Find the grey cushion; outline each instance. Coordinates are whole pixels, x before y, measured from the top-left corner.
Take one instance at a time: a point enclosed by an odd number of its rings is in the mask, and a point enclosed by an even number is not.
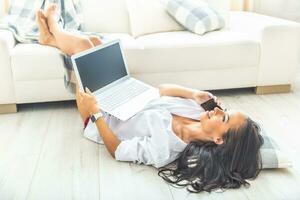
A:
[[[291,162],[286,154],[280,150],[279,146],[276,143],[271,137],[267,135],[265,130],[262,126],[260,123],[260,125],[261,129],[263,138],[264,138],[264,143],[260,150],[262,159],[263,167],[264,169],[273,168],[285,168],[290,167],[292,166],[292,162]]]
[[[167,0],[166,5],[166,9],[171,16],[175,18],[175,20],[190,31],[198,34],[202,35],[207,32],[220,29],[225,26],[225,19],[216,11],[205,2],[200,0]]]

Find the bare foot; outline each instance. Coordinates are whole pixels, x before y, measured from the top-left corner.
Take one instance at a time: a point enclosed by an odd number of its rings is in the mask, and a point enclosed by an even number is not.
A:
[[[57,21],[58,14],[57,11],[57,5],[55,4],[49,4],[49,5],[45,11],[45,17],[47,18],[47,22],[49,27],[49,31],[52,33],[58,28],[59,28]]]
[[[56,44],[54,36],[50,33],[46,22],[46,18],[43,13],[42,10],[38,10],[36,13],[36,20],[38,24],[39,31],[39,35],[38,42],[41,44],[45,45],[56,46],[55,44]]]

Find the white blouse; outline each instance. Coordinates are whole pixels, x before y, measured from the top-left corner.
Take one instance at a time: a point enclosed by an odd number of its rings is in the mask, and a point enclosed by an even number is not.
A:
[[[131,161],[140,164],[152,165],[157,168],[164,166],[174,161],[185,148],[188,145],[180,139],[172,130],[172,114],[192,119],[199,120],[201,112],[205,110],[197,103],[194,100],[177,97],[164,96],[153,100],[141,111],[131,118],[126,121],[121,121],[114,117],[108,114],[104,114],[104,119],[108,125],[116,135],[121,142],[115,152],[115,159],[121,161]],[[84,131],[84,136],[89,139],[98,143],[103,144],[103,142],[98,132],[96,125],[90,121]]]

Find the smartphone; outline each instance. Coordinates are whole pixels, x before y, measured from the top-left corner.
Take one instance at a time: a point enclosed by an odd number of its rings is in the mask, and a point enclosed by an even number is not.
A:
[[[205,102],[201,104],[201,107],[206,111],[210,111],[214,109],[216,107],[217,107],[222,110],[223,110],[220,106],[219,107],[213,98],[210,99]]]

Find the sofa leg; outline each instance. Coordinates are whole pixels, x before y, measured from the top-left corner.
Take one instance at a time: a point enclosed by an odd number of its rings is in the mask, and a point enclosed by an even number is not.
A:
[[[260,95],[264,94],[281,93],[287,93],[291,91],[291,85],[289,84],[285,84],[287,85],[280,85],[264,86],[257,86],[255,89],[255,94]]]
[[[17,111],[17,104],[0,104],[0,114],[12,113],[16,113]]]

